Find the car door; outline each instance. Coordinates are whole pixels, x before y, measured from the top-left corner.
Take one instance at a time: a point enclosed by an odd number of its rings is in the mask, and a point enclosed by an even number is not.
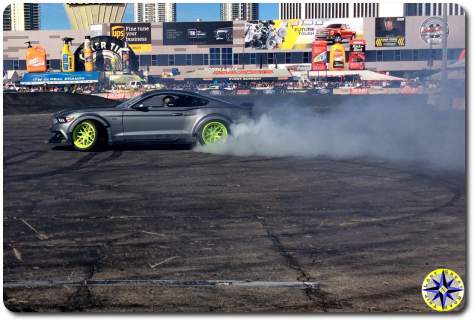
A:
[[[124,141],[161,141],[168,142],[177,140],[183,138],[186,134],[186,118],[193,114],[193,106],[185,106],[186,100],[180,99],[180,96],[172,93],[163,93],[149,96],[138,102],[124,112],[123,117]],[[165,98],[172,98],[175,104],[164,104]]]

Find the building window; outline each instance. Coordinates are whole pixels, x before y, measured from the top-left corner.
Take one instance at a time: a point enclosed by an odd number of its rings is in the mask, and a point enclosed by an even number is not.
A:
[[[232,48],[222,48],[221,51],[222,64],[225,65],[232,65],[232,59],[233,57]]]
[[[303,52],[303,63],[310,63],[310,52]]]
[[[18,60],[13,60],[13,70],[18,70],[19,68],[19,64]]]
[[[377,50],[376,53],[376,61],[380,62],[383,61],[383,51],[381,50]]]
[[[209,55],[207,54],[203,54],[203,65],[209,65]]]
[[[238,65],[239,63],[239,56],[238,54],[234,54],[233,57],[233,63],[234,65]]]
[[[209,55],[210,59],[209,64],[212,65],[220,65],[221,63],[221,56],[220,49],[218,48],[210,48],[209,51],[210,54]]]
[[[192,65],[192,56],[191,54],[187,54],[186,57],[186,65]]]
[[[418,61],[419,59],[419,52],[416,48],[414,51],[413,49],[413,59],[414,61]]]
[[[395,50],[395,61],[401,61],[401,50]]]
[[[256,64],[256,53],[251,53],[250,56],[250,64]]]
[[[175,64],[175,56],[173,55],[168,55],[168,66],[174,66]]]
[[[286,54],[285,52],[285,62],[286,64],[290,64],[291,62],[291,53],[287,52]]]
[[[269,65],[274,64],[275,60],[274,57],[274,53],[268,53],[267,56],[267,64]]]
[[[154,66],[158,66],[158,56],[156,55],[151,55],[151,65]]]

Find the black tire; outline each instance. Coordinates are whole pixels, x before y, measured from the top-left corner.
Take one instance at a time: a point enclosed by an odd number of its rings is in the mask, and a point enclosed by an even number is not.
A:
[[[337,34],[334,39],[334,43],[341,43],[342,39],[340,35],[338,34]]]
[[[204,133],[203,132],[204,130],[209,124],[214,123],[218,123],[225,127],[226,129],[226,137],[228,137],[231,133],[229,126],[226,122],[221,120],[215,119],[207,121],[205,123],[201,125],[197,133],[198,141],[200,145],[204,146],[208,144],[209,144],[209,142],[207,143],[204,137]]]

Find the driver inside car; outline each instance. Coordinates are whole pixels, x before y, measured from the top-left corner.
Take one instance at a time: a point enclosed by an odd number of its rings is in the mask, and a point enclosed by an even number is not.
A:
[[[171,96],[165,96],[163,99],[163,106],[168,107],[174,107],[176,105],[175,102],[175,98],[174,98]]]

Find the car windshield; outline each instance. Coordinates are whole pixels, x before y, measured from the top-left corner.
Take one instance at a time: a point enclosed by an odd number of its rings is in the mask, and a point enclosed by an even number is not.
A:
[[[341,26],[341,24],[330,24],[325,28],[340,28]]]

